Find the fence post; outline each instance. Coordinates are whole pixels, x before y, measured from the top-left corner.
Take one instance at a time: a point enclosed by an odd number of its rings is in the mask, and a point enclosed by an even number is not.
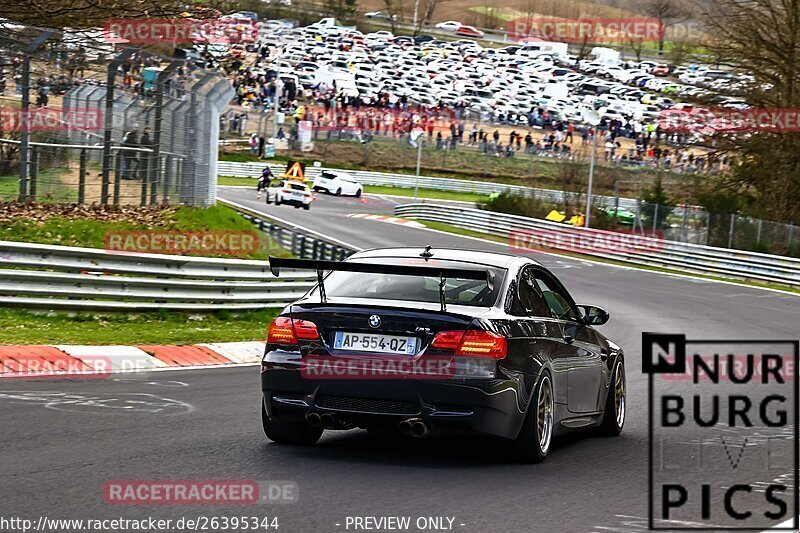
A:
[[[30,63],[32,54],[55,32],[48,30],[40,33],[26,48],[23,56],[21,68],[21,109],[23,113],[30,113]],[[30,139],[29,125],[28,120],[22,120],[21,125],[20,148],[20,168],[19,172],[20,178],[19,201],[24,202],[28,200],[28,172],[29,156],[28,152]]]
[[[659,208],[659,204],[655,204],[653,220],[653,227],[652,229],[653,231],[654,236],[657,229],[658,214]]]
[[[35,201],[37,196],[38,169],[39,149],[35,146],[31,148],[30,167],[30,189],[28,197],[30,200]]]
[[[108,200],[110,180],[110,176],[112,164],[112,155],[111,151],[112,143],[113,117],[115,80],[119,66],[130,58],[137,50],[129,48],[120,53],[109,65],[106,84],[103,147],[103,156],[101,190],[101,204],[107,204]]]
[[[147,165],[143,173],[137,165],[136,174],[139,174],[141,178],[140,201],[140,206],[145,206],[147,203],[147,193],[148,183],[150,172],[150,168],[152,165],[152,160],[148,157],[147,161]]]
[[[121,187],[121,171],[123,155],[122,156],[123,152],[117,150],[114,163],[114,180],[113,205],[119,205],[120,201]]]
[[[686,243],[688,239],[687,230],[688,207],[685,205],[683,209],[683,214],[681,232],[681,241]]]
[[[167,80],[183,61],[179,60],[174,60],[158,74],[156,81],[156,102],[154,128],[154,134],[152,142],[152,152],[149,160],[150,164],[145,179],[149,178],[151,183],[150,188],[150,204],[155,205],[158,201],[158,191],[161,178],[161,161],[160,148],[161,140],[165,85]]]
[[[728,247],[729,249],[733,248],[733,238],[735,226],[735,219],[736,215],[731,213],[729,232]]]
[[[760,244],[762,229],[763,220],[762,219],[758,219],[757,230],[757,245]]]
[[[787,251],[790,255],[793,239],[793,237],[795,226],[790,224],[788,230],[788,234]]]
[[[86,171],[87,173],[87,155],[85,147],[84,149],[81,149],[79,159],[79,175],[78,198],[78,204],[80,205],[85,202]]]

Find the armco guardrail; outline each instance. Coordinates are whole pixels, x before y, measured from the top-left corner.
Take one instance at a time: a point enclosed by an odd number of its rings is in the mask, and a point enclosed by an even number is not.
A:
[[[152,254],[133,254],[107,251],[99,249],[44,245],[31,243],[0,241],[0,305],[75,310],[108,310],[145,311],[158,309],[208,311],[219,309],[242,310],[281,306],[302,296],[314,284],[307,273],[292,272],[279,280],[270,273],[267,262]]]
[[[563,200],[563,192],[558,190],[534,188],[501,183],[422,176],[419,179],[419,187],[425,189],[488,194],[510,191],[519,193],[532,195],[538,198],[558,203]],[[350,174],[360,183],[366,185],[383,185],[404,188],[414,188],[416,183],[416,177],[412,175],[355,170],[345,170]],[[218,176],[246,177],[257,178],[265,166],[269,166],[275,175],[281,175],[285,170],[285,165],[258,163],[243,163],[218,161]],[[596,205],[614,206],[616,197],[593,195],[593,200]],[[635,199],[625,198],[619,198],[619,206],[623,209],[637,210],[637,204]],[[314,179],[324,168],[308,166],[306,170],[307,177]]]
[[[256,225],[261,231],[267,234],[295,256],[301,258],[335,260],[343,260],[356,250],[350,247],[338,244],[330,237],[305,232],[293,226],[280,224],[269,216],[233,202],[218,198],[218,202],[228,206],[238,211],[245,218]]]
[[[509,246],[516,249],[530,249],[542,246],[573,251],[604,258],[645,265],[704,274],[775,283],[800,287],[800,259],[682,243],[638,236],[632,239],[633,244],[614,247],[614,243],[620,243],[623,239],[619,233],[585,228],[576,228],[549,221],[476,209],[430,204],[413,203],[395,206],[395,214],[400,217],[430,220],[510,239]]]

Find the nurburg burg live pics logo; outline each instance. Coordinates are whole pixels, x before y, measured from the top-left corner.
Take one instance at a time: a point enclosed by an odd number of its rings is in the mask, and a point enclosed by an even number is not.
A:
[[[797,530],[798,522],[798,345],[797,340],[687,340],[683,334],[643,333],[642,369],[648,376],[649,480],[648,518],[650,529],[661,530]]]

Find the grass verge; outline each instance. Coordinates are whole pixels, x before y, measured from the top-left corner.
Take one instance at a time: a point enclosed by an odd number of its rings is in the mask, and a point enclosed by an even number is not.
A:
[[[2,344],[55,344],[119,345],[168,344],[190,344],[216,342],[255,341],[266,339],[267,328],[279,309],[269,309],[237,313],[219,312],[208,314],[199,314],[163,311],[150,313],[75,313],[10,309],[0,309],[0,330],[2,334]]]
[[[553,249],[546,249],[542,251],[579,259],[590,260],[596,262],[628,267],[644,270],[672,274],[676,274],[717,281],[722,281],[747,286],[779,290],[800,295],[800,289],[772,283],[766,283],[687,272],[682,270],[675,270],[632,263],[597,257],[592,255]],[[508,239],[498,236],[484,233],[438,222],[416,219],[428,228],[458,235],[473,237],[508,245]]]
[[[0,226],[0,240],[19,241],[58,245],[98,248],[106,248],[106,237],[110,235],[144,231],[151,232],[200,233],[207,232],[246,233],[256,232],[261,240],[261,247],[235,249],[233,244],[229,250],[204,250],[190,255],[200,255],[264,260],[270,255],[289,256],[287,252],[271,241],[251,223],[228,206],[217,205],[207,208],[184,207],[157,209],[141,209],[132,207],[106,211],[63,206],[49,208],[32,206],[9,212],[7,217]]]

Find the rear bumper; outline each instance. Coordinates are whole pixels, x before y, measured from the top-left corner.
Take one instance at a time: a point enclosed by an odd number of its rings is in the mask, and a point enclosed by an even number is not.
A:
[[[280,201],[281,204],[283,204],[302,207],[303,206],[312,204],[310,198],[308,201],[293,199],[286,199],[282,198]]]
[[[510,377],[490,379],[460,378],[431,380],[427,379],[326,379],[310,378],[303,373],[304,364],[299,355],[282,352],[277,358],[272,354],[262,365],[261,381],[265,408],[270,416],[282,420],[301,420],[309,413],[334,413],[338,417],[358,426],[381,425],[394,425],[407,418],[418,418],[426,421],[434,432],[461,431],[511,439],[516,438],[523,422],[528,394],[525,390],[527,380]]]

